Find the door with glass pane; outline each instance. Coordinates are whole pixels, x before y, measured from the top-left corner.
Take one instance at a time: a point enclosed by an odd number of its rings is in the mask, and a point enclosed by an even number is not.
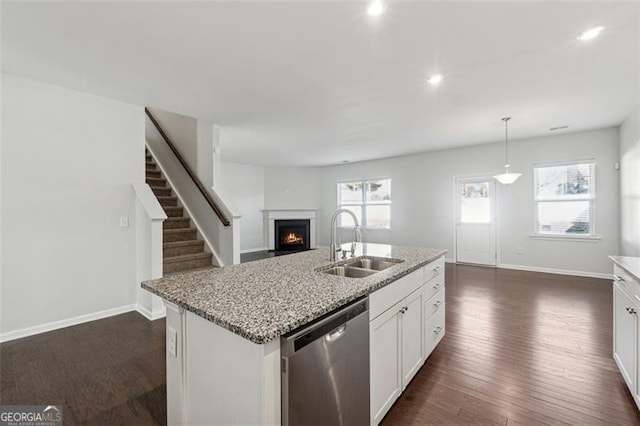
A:
[[[489,176],[481,178],[456,178],[456,262],[496,266],[496,236],[495,213],[495,180]]]

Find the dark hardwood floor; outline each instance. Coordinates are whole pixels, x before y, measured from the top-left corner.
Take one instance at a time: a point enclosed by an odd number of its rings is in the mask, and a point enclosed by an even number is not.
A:
[[[513,425],[519,424],[640,425],[640,416],[612,358],[612,284],[606,280],[447,264],[446,271],[446,336],[382,422],[386,425],[428,424],[480,424]]]
[[[387,425],[430,424],[466,425],[471,424],[524,424],[623,425],[640,424],[640,417],[612,359],[612,307],[611,282],[604,280],[447,264],[447,335],[382,422]],[[0,344],[0,404],[63,404],[65,424],[116,425],[145,425],[166,424],[166,409],[164,320],[150,322],[135,312],[10,342]]]
[[[165,323],[163,319],[152,322],[135,312],[116,316],[5,343],[0,345],[0,404],[63,405],[63,420],[65,425],[147,425],[166,424],[165,345]]]

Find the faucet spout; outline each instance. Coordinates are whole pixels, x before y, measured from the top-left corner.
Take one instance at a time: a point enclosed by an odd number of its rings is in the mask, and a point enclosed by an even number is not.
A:
[[[340,214],[345,213],[349,214],[353,219],[355,225],[354,230],[354,241],[352,244],[352,256],[355,251],[355,242],[361,242],[360,226],[358,222],[357,218],[353,212],[345,208],[341,208],[336,210],[333,214],[331,218],[331,233],[330,256],[330,261],[336,261],[336,254],[338,250],[336,246],[337,222],[337,218]]]

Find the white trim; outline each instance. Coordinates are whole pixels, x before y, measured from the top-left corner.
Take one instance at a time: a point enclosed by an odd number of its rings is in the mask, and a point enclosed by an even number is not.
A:
[[[456,263],[455,259],[451,258],[449,258],[445,257],[445,263],[447,263],[456,264]]]
[[[164,308],[164,307],[160,310],[153,311],[153,312],[149,310],[142,305],[138,303],[135,310],[146,318],[151,321],[154,321],[158,319],[163,318],[166,316],[166,312]]]
[[[529,237],[533,239],[546,240],[556,240],[571,241],[594,242],[599,242],[602,238],[598,236],[587,235],[583,236],[562,234],[530,234]]]
[[[136,303],[115,308],[74,317],[58,321],[48,323],[25,328],[0,334],[0,342],[5,342],[21,338],[43,333],[84,323],[109,317],[137,310],[136,309]]]
[[[267,247],[259,247],[257,248],[246,249],[240,250],[241,255],[242,254],[251,253],[255,252],[264,251],[266,251],[270,249]]]
[[[597,278],[612,280],[613,278],[612,274],[608,273],[603,273],[580,271],[560,269],[539,267],[523,265],[503,264],[501,263],[496,266],[499,268],[534,272],[538,272],[555,274],[584,277]]]

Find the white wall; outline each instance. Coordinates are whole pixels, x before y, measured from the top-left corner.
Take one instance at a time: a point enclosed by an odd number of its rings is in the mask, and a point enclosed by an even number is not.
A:
[[[630,256],[640,256],[640,107],[630,114],[620,127],[620,243],[620,254]]]
[[[618,129],[611,128],[511,142],[510,147],[510,161],[514,171],[522,172],[523,176],[512,186],[498,186],[498,255],[501,266],[507,266],[581,272],[594,275],[610,273],[610,264],[606,255],[618,253],[618,172],[613,169],[613,164],[618,158]],[[455,176],[491,175],[501,171],[504,155],[504,143],[497,143],[330,167],[305,169],[267,168],[266,176],[265,205],[291,208],[314,205],[320,206],[319,237],[321,244],[327,245],[329,237],[329,217],[336,207],[336,183],[341,180],[390,177],[392,181],[392,229],[385,231],[368,231],[365,236],[366,241],[444,248],[449,249],[448,258],[453,258],[454,240],[454,199],[453,184]],[[550,241],[529,238],[533,228],[533,164],[542,162],[565,161],[587,158],[596,158],[597,187],[596,216],[597,234],[603,238],[596,242]],[[517,255],[515,249],[520,246],[524,249],[523,255]],[[343,241],[350,241],[350,233],[344,233]],[[297,194],[301,194],[300,203],[294,202]]]
[[[315,209],[319,208],[321,184],[320,180],[322,175],[319,168],[311,167],[265,167],[265,209]]]
[[[265,208],[265,167],[228,162],[221,162],[221,180],[225,195],[229,197],[242,216],[239,220],[240,232],[240,251],[265,250],[263,209]]]
[[[0,338],[7,339],[24,333],[45,330],[52,322],[60,326],[78,320],[132,309],[136,300],[135,263],[135,238],[132,182],[144,182],[144,113],[143,108],[2,73],[2,151],[2,273]],[[120,216],[129,216],[130,227],[119,227]]]

